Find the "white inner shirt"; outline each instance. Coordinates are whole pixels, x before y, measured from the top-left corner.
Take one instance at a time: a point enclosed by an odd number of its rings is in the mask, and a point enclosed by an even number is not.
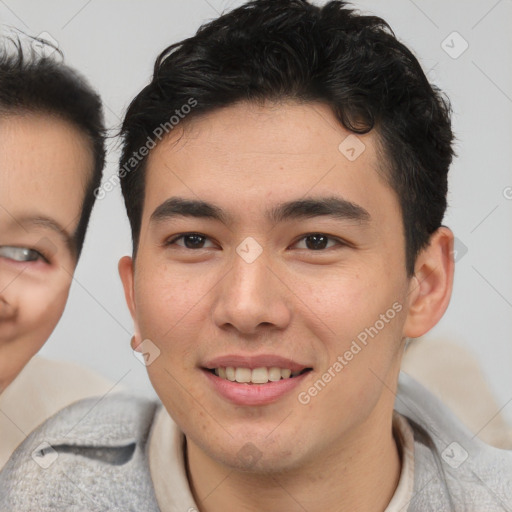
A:
[[[164,407],[160,407],[156,415],[149,442],[149,459],[150,471],[158,504],[161,512],[198,512],[198,508],[192,495],[187,477],[184,449],[185,438]],[[414,439],[412,430],[406,419],[395,411],[393,417],[393,431],[401,452],[401,471],[398,485],[392,498],[384,512],[402,512],[406,510],[413,494],[414,478]]]

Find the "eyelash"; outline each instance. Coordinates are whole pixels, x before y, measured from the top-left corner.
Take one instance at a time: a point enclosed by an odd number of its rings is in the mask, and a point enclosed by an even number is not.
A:
[[[308,252],[323,252],[334,247],[344,246],[349,245],[336,237],[331,236],[325,233],[318,232],[314,232],[303,235],[291,245],[295,245],[306,240],[309,237],[318,236],[327,238],[328,242],[327,243],[334,241],[336,245],[322,249],[317,249],[317,250],[306,248],[300,250],[308,250]]]
[[[295,245],[309,237],[316,236],[326,237],[328,239],[328,243],[333,241],[336,242],[336,246],[350,246],[350,244],[336,237],[331,236],[325,233],[316,232],[305,234],[292,243],[290,247]],[[183,233],[175,236],[168,240],[163,244],[166,246],[171,246],[175,244],[178,240],[183,239],[188,236],[197,236],[203,238],[207,241],[214,243],[208,236],[201,233],[195,232],[191,232],[187,233]],[[315,250],[311,249],[301,249],[303,250],[307,250],[310,252],[322,252],[332,248],[333,246],[322,249]],[[189,248],[181,245],[179,246],[189,250],[195,250],[204,249],[203,247],[196,249]]]
[[[175,245],[178,240],[183,239],[186,237],[195,236],[197,236],[205,239],[211,241],[209,237],[201,233],[195,232],[187,232],[189,233],[184,233],[175,236],[165,242],[164,245],[167,246]],[[194,250],[186,247],[184,246],[180,246],[185,249]]]

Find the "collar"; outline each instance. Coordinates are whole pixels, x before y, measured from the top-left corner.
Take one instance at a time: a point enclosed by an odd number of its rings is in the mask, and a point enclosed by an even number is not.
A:
[[[187,476],[184,448],[185,444],[185,436],[171,418],[163,406],[157,411],[149,442],[149,465],[155,493],[161,512],[173,512],[180,511],[195,512],[199,510],[192,495]],[[412,430],[405,418],[395,411],[393,418],[393,432],[401,454],[402,467],[399,482],[394,495],[385,512],[397,512],[405,510],[412,497],[414,484],[414,439]]]

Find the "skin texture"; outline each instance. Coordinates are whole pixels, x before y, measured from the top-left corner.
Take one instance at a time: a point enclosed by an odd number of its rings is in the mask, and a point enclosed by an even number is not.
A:
[[[341,127],[327,106],[320,104],[237,104],[192,120],[151,151],[147,165],[146,188],[140,240],[135,267],[128,256],[118,265],[135,326],[134,346],[148,338],[161,352],[147,369],[156,392],[187,438],[189,480],[201,511],[252,510],[383,510],[392,497],[399,478],[400,463],[392,432],[392,409],[405,337],[421,335],[436,323],[448,305],[452,281],[451,232],[443,227],[433,235],[431,244],[418,258],[414,278],[406,275],[403,227],[398,199],[379,171],[380,158],[374,133],[358,137],[366,149],[352,162],[337,147],[351,134]],[[201,368],[212,358],[229,354],[246,356],[264,354],[280,355],[312,369],[298,387],[269,405],[237,406],[216,393]],[[268,218],[267,211],[287,201],[341,198],[365,209],[369,218],[356,220],[323,215],[277,221]],[[305,405],[298,400],[299,392],[307,391],[349,348],[358,335],[394,306],[401,310]],[[209,202],[223,211],[224,221],[184,216],[151,220],[152,213],[170,197]],[[235,250],[248,237],[253,237],[264,250],[254,262],[248,264]],[[305,236],[321,232],[331,237],[325,250],[309,250]],[[189,249],[177,235],[193,232],[208,236],[201,249]]]
[[[3,116],[0,121],[0,392],[7,387],[48,338],[63,313],[76,263],[75,249],[72,236],[78,224],[87,179],[92,171],[93,162],[91,145],[87,138],[70,123],[48,115],[38,114]],[[20,252],[24,247],[29,253]],[[13,252],[12,247],[20,248]]]

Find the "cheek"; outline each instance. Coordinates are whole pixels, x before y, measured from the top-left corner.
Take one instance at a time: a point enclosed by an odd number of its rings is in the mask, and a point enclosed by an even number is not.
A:
[[[207,271],[199,265],[191,265],[181,268],[169,265],[159,265],[146,261],[138,263],[140,270],[135,273],[136,322],[142,339],[150,339],[158,348],[161,354],[147,368],[148,375],[154,388],[162,401],[175,417],[186,417],[199,411],[191,411],[190,402],[191,396],[200,401],[203,391],[200,383],[189,377],[197,362],[198,354],[208,339],[213,339],[211,335],[211,320],[212,298],[215,284],[219,279],[213,270]],[[142,269],[158,269],[151,272]]]
[[[142,271],[136,275],[135,287],[136,291],[136,316],[139,329],[143,338],[149,338],[158,345],[171,339],[177,342],[181,340],[189,342],[195,338],[189,335],[195,333],[208,317],[208,307],[209,295],[215,282],[213,274],[199,266],[178,267],[144,263],[139,267],[159,270],[151,272]]]
[[[11,382],[27,363],[39,350],[49,337],[57,323],[64,309],[69,289],[70,282],[60,283],[60,287],[53,282],[51,287],[48,281],[36,284],[28,279],[17,283],[16,292],[11,296],[15,303],[16,316],[11,332],[8,337],[11,341],[3,344],[0,338],[0,390]]]
[[[34,343],[39,343],[42,345],[50,335],[58,322],[65,308],[70,286],[70,281],[60,281],[50,284],[42,283],[36,287],[36,286],[27,287],[22,291],[19,302],[19,327],[21,332],[29,335],[34,339]]]
[[[290,281],[294,284],[289,287],[300,300],[296,302],[301,311],[300,316],[307,321],[310,320],[315,331],[324,330],[329,337],[334,337],[341,340],[356,336],[362,329],[373,324],[393,303],[397,298],[390,288],[389,283],[385,282],[379,283],[377,276],[371,275],[366,271],[354,269],[335,269],[329,272],[319,268],[316,273],[308,275],[297,275]]]
[[[317,353],[321,360],[321,370],[326,371],[330,368],[336,379],[327,374],[326,380],[330,379],[355,390],[359,382],[363,385],[366,379],[360,376],[371,376],[370,368],[378,375],[385,375],[395,363],[401,344],[403,326],[405,319],[405,301],[407,289],[405,283],[390,280],[385,274],[356,272],[338,272],[316,279],[302,279],[294,290],[297,296],[304,297],[304,305],[298,305],[301,309],[299,316],[305,328],[321,341],[317,346]],[[331,388],[337,388],[335,383]]]

